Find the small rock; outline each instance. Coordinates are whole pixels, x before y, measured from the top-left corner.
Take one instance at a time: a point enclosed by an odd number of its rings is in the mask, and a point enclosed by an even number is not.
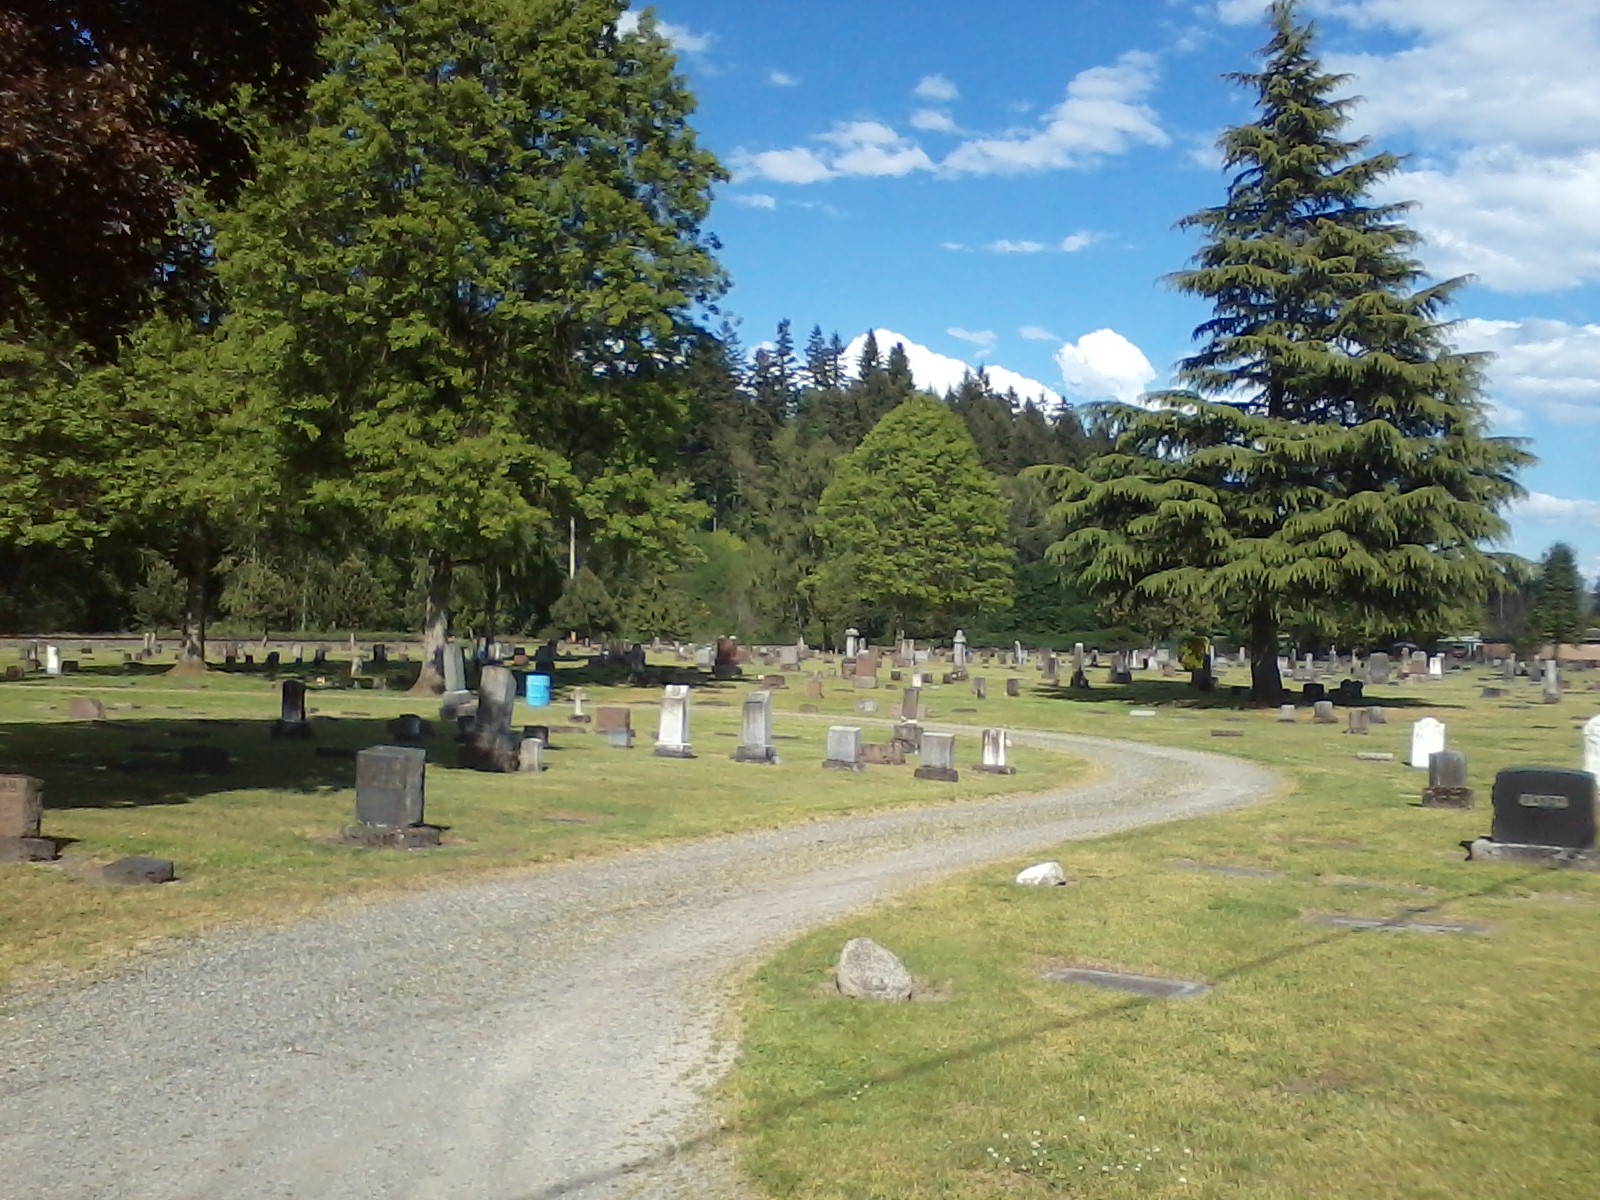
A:
[[[1058,886],[1067,884],[1068,880],[1060,862],[1050,861],[1027,868],[1016,876],[1016,884],[1031,886]]]
[[[839,992],[851,998],[890,1001],[906,1001],[910,999],[913,987],[912,977],[900,959],[889,950],[867,938],[854,938],[845,944],[836,967],[836,981]]]
[[[176,877],[174,863],[169,860],[140,856],[131,856],[116,861],[101,868],[100,874],[103,881],[110,884],[125,885],[156,884],[173,881]]]

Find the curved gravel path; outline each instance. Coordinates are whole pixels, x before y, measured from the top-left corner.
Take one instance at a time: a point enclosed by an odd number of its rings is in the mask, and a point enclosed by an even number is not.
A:
[[[1015,740],[1082,756],[1102,769],[1088,785],[1030,796],[850,818],[646,850],[347,911],[278,930],[204,937],[96,984],[23,997],[0,1011],[0,1196],[27,1200],[352,1200],[543,1200],[711,1192],[704,1155],[675,1153],[680,1145],[714,1145],[700,1091],[726,1067],[730,1049],[716,1035],[729,973],[789,937],[916,884],[956,870],[1076,839],[1251,803],[1276,790],[1277,778],[1260,767],[1210,754],[1084,737],[1019,732]]]

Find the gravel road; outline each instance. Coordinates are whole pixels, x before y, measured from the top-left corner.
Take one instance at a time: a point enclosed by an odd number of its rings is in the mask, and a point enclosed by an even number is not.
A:
[[[206,936],[91,985],[26,995],[0,1009],[0,1196],[20,1200],[377,1200],[540,1200],[712,1193],[703,1089],[725,1068],[731,1050],[718,1036],[729,974],[794,935],[948,872],[1107,832],[1253,803],[1278,786],[1270,772],[1223,756],[1082,737],[1018,733],[1015,740],[1076,754],[1101,768],[1090,784],[1034,796],[851,818],[646,850],[349,910],[275,931]]]

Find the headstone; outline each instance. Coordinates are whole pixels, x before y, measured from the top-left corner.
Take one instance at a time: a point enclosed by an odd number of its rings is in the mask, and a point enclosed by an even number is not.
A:
[[[1444,672],[1444,659],[1442,655],[1431,655],[1427,661],[1427,674],[1430,679],[1442,679]]]
[[[290,679],[281,683],[280,718],[272,727],[272,737],[305,738],[311,736],[312,728],[307,718],[305,702],[306,686],[302,680]]]
[[[104,703],[97,698],[85,697],[74,697],[69,700],[67,715],[71,721],[101,721],[105,719],[106,713]]]
[[[1293,704],[1280,704],[1278,721],[1281,723],[1294,723],[1296,720],[1296,706]]]
[[[769,691],[756,691],[746,696],[743,703],[741,743],[732,756],[735,761],[747,763],[776,764],[778,760],[772,736],[772,697]]]
[[[375,746],[357,753],[356,820],[360,824],[390,829],[421,825],[424,820],[426,751],[418,748],[391,746]]]
[[[1034,865],[1017,874],[1015,882],[1020,885],[1029,886],[1064,886],[1069,882],[1061,864],[1055,860]]]
[[[913,720],[902,720],[893,726],[892,740],[902,748],[906,753],[913,754],[919,753],[922,745],[923,731],[921,724]]]
[[[461,646],[454,642],[447,642],[442,650],[442,671],[445,693],[454,693],[466,690],[466,681],[464,655]]]
[[[1370,722],[1369,715],[1366,709],[1350,709],[1348,713],[1348,719],[1347,732],[1352,735],[1368,735]]]
[[[1553,658],[1545,662],[1542,689],[1542,701],[1548,704],[1561,702],[1562,692],[1558,662]]]
[[[1009,764],[1009,734],[1003,729],[985,729],[982,733],[982,749],[979,770],[984,773],[1011,775],[1015,773],[1015,768]]]
[[[1595,777],[1586,771],[1533,768],[1508,768],[1497,773],[1493,791],[1494,814],[1491,835],[1495,842],[1581,849],[1594,847],[1596,834],[1595,803]]]
[[[1600,715],[1589,719],[1583,726],[1584,750],[1584,770],[1600,780]]]
[[[804,694],[807,699],[818,700],[823,699],[825,695],[823,681],[819,678],[812,678],[805,683]]]
[[[1408,664],[1408,674],[1415,676],[1426,676],[1428,669],[1428,656],[1425,651],[1415,650],[1410,654]]]
[[[1508,656],[1501,662],[1501,677],[1504,682],[1514,682],[1516,675],[1516,656],[1513,654]]]
[[[861,637],[858,630],[850,627],[846,632],[845,657],[851,659],[857,658],[862,647]]]
[[[583,689],[574,689],[572,696],[573,709],[569,717],[570,724],[591,724],[591,716],[584,710],[584,706],[588,699],[586,693]]]
[[[882,946],[866,938],[853,938],[843,947],[836,969],[836,985],[840,993],[850,998],[893,1002],[910,1000],[915,982],[899,958]]]
[[[61,655],[59,647],[53,644],[46,644],[44,648],[45,654],[45,671],[47,675],[54,677],[60,676],[63,672]]]
[[[543,754],[546,747],[546,739],[538,737],[523,737],[519,744],[518,763],[517,768],[519,773],[539,773],[546,769],[543,759]]]
[[[470,739],[463,745],[461,757],[463,765],[479,770],[512,773],[518,769],[519,745],[512,731],[517,692],[517,677],[507,666],[485,665],[481,671],[474,725]]]
[[[987,692],[987,681],[986,677],[977,677],[972,680],[972,688],[974,696],[977,700],[986,700]]]
[[[828,728],[826,758],[823,764],[825,769],[859,772],[866,768],[862,758],[861,731],[859,727],[835,726]]]
[[[955,735],[947,733],[923,733],[921,737],[920,755],[921,765],[913,772],[916,779],[956,782],[960,779],[955,760]]]
[[[1413,725],[1409,762],[1412,767],[1418,769],[1427,769],[1430,756],[1445,749],[1446,726],[1441,722],[1429,716],[1416,721]]]
[[[904,721],[915,721],[920,719],[922,710],[921,697],[921,688],[917,686],[904,688],[901,709],[901,716]]]
[[[1387,722],[1387,717],[1386,710],[1380,706],[1371,706],[1366,709],[1370,724],[1375,725],[1385,725]]]
[[[631,709],[625,707],[603,706],[596,710],[595,719],[595,730],[606,737],[611,748],[628,749],[633,748],[633,732],[631,724]]]
[[[1451,751],[1442,751],[1431,754],[1429,764],[1429,783],[1422,793],[1423,807],[1463,809],[1472,807],[1472,792],[1467,782],[1467,761],[1464,754]]]
[[[1302,702],[1313,705],[1326,700],[1326,689],[1324,684],[1315,681],[1305,683],[1302,688]]]
[[[1013,648],[1013,667],[1020,668],[1026,665],[1027,661],[1027,656],[1022,647],[1020,641],[1014,641]]]
[[[1009,697],[1019,697],[1021,693],[1020,690],[1020,680],[1012,677],[1006,680],[1006,695]]]
[[[372,648],[371,659],[373,666],[378,667],[383,667],[387,665],[388,659],[387,646],[384,644],[374,644]]]
[[[324,667],[327,663],[327,648],[323,646],[319,646],[315,648],[313,655],[313,665],[319,667]],[[450,678],[447,672],[446,679]]]
[[[1313,722],[1319,724],[1332,724],[1337,722],[1332,701],[1323,699],[1315,701],[1313,708]]]
[[[660,757],[687,759],[695,757],[690,740],[689,711],[691,690],[687,685],[668,685],[663,689],[658,728],[658,734],[653,753]]]
[[[387,723],[388,734],[400,745],[413,746],[434,736],[434,730],[432,724],[417,714],[401,714]]]
[[[38,838],[40,834],[42,814],[43,781],[25,774],[0,775],[0,839]]]
[[[877,702],[873,700],[861,700],[856,703],[855,710],[859,713],[867,715],[876,714],[877,710]]]
[[[958,629],[953,640],[953,658],[952,665],[958,670],[964,670],[967,665],[967,641],[963,630]]]
[[[862,743],[862,761],[868,765],[900,766],[906,763],[906,750],[901,743],[892,740],[884,743]]]
[[[742,673],[740,665],[740,646],[736,639],[723,637],[716,640],[713,666],[713,677],[717,679],[737,679]]]
[[[265,656],[263,665],[269,669],[276,669],[280,667],[281,663],[281,655],[279,651],[274,650],[267,653]]]

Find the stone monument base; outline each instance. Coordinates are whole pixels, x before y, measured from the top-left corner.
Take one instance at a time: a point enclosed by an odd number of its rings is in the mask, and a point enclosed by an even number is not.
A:
[[[866,766],[865,762],[854,762],[843,760],[828,759],[823,761],[823,769],[855,772],[859,773],[865,770]]]
[[[698,757],[693,753],[691,744],[683,743],[663,743],[659,742],[654,745],[653,756],[680,759],[692,759]]]
[[[1473,793],[1471,788],[1460,787],[1434,786],[1423,788],[1421,800],[1422,806],[1428,808],[1465,810],[1473,808]]]
[[[918,779],[948,782],[958,782],[960,777],[957,769],[945,767],[920,766],[914,770],[914,777]]]
[[[988,765],[980,764],[976,769],[981,773],[1004,775],[1015,775],[1016,769],[1011,766]]]
[[[375,848],[393,848],[410,849],[438,847],[441,843],[441,831],[438,827],[426,825],[395,827],[357,823],[346,827],[341,831],[340,840],[347,845]]]
[[[735,751],[731,757],[734,761],[744,763],[777,764],[779,760],[775,747],[765,746],[741,745]]]
[[[1500,842],[1487,838],[1461,843],[1468,851],[1467,860],[1474,862],[1514,863],[1595,871],[1600,869],[1600,850]]]
[[[281,720],[273,722],[270,732],[270,736],[275,739],[309,739],[313,737],[313,727],[309,721],[293,722],[287,722]]]
[[[0,837],[0,864],[54,861],[59,858],[59,845],[53,838],[30,836],[19,837]]]

